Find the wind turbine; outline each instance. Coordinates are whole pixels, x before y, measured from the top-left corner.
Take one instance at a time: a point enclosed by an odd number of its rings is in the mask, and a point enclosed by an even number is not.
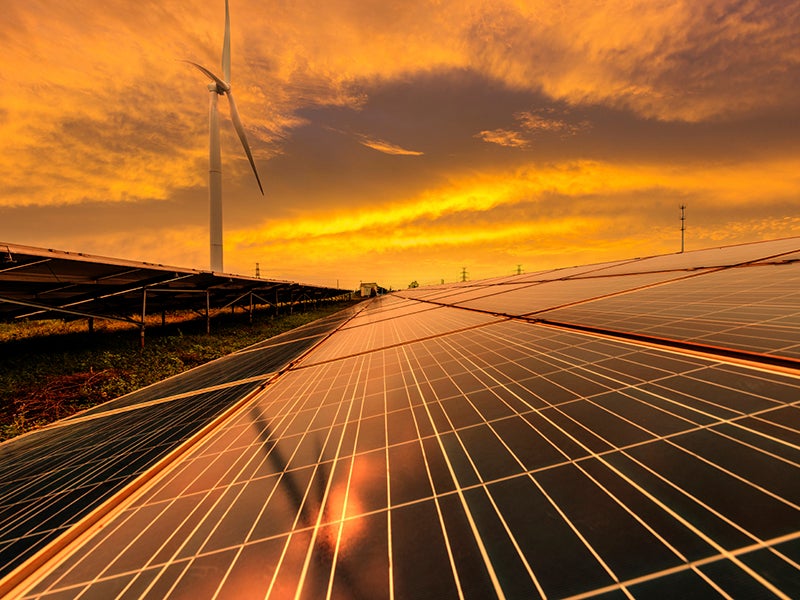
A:
[[[207,87],[210,93],[209,122],[209,193],[210,215],[210,267],[212,271],[223,272],[222,221],[222,192],[221,159],[218,108],[218,96],[223,95],[227,96],[230,109],[230,116],[251,166],[262,195],[264,191],[254,162],[231,90],[230,79],[230,22],[228,0],[225,0],[225,27],[222,54],[222,79],[206,68],[191,61],[184,61],[194,66],[212,81]]]

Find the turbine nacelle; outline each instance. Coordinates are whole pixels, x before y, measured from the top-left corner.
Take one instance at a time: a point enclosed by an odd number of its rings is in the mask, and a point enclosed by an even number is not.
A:
[[[229,83],[226,82],[208,69],[197,63],[185,60],[184,62],[195,67],[209,79],[213,82],[208,86],[209,91],[217,91],[217,93],[221,94],[230,92],[231,87]]]

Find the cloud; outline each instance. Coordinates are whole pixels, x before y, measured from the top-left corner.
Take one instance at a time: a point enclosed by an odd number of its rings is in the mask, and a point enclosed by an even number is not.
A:
[[[585,120],[578,123],[570,123],[565,120],[556,118],[548,115],[554,114],[554,109],[523,111],[515,114],[514,117],[519,123],[523,130],[533,133],[556,133],[564,135],[575,135],[580,132],[588,130],[591,126],[589,122]]]
[[[420,156],[424,154],[423,152],[405,149],[395,144],[382,140],[363,135],[358,135],[359,143],[367,147],[382,153],[392,155],[415,156]]]
[[[437,263],[438,249],[454,257],[460,244],[468,255],[508,258],[517,250],[543,255],[568,247],[578,261],[577,243],[552,230],[534,248],[518,233],[526,228],[548,233],[548,223],[560,231],[572,223],[595,249],[644,240],[652,224],[639,208],[657,200],[667,208],[685,200],[716,218],[706,231],[725,232],[725,213],[737,238],[798,230],[780,219],[795,212],[799,171],[796,108],[800,104],[800,8],[782,0],[317,0],[272,3],[268,8],[255,0],[231,3],[233,86],[267,198],[254,200],[252,174],[221,104],[225,231],[237,241],[229,259],[249,271],[253,250],[264,263],[295,263],[306,249],[319,267],[338,254],[329,250],[337,244],[367,253],[353,258],[353,273],[381,248],[396,266]],[[0,238],[24,232],[28,238],[12,241],[93,251],[93,241],[109,238],[103,253],[135,257],[156,249],[180,264],[205,259],[203,244],[189,239],[201,231],[206,212],[208,93],[204,78],[179,60],[191,60],[217,70],[223,30],[223,3],[91,0],[67,4],[30,0],[10,3],[0,24],[4,71],[0,74],[0,152],[4,158],[4,178],[0,180]],[[170,244],[156,244],[144,235],[124,235],[123,223],[144,222],[158,235],[177,223],[194,233],[164,237]],[[36,211],[58,209],[60,224]],[[382,154],[415,156],[414,160],[388,160]],[[353,143],[353,132],[370,132]]]
[[[573,136],[584,131],[588,131],[591,127],[590,122],[585,120],[578,123],[572,123],[554,116],[557,111],[553,108],[519,111],[513,115],[518,124],[519,129],[504,129],[484,130],[475,136],[483,141],[507,147],[523,149],[531,148],[533,137],[544,134],[557,134],[563,137]]]
[[[676,206],[688,197],[720,210],[730,210],[738,206],[748,206],[792,199],[800,185],[800,158],[769,163],[725,165],[699,165],[693,169],[644,164],[622,165],[592,161],[572,161],[554,164],[532,164],[513,170],[499,170],[493,173],[465,174],[444,186],[428,190],[413,198],[381,203],[354,213],[345,208],[285,219],[278,223],[264,222],[241,238],[240,243],[262,244],[264,240],[301,240],[310,249],[317,240],[341,236],[370,238],[369,233],[392,231],[415,224],[421,227],[455,215],[469,215],[469,221],[476,230],[485,229],[492,221],[492,216],[499,208],[521,205],[548,207],[547,217],[557,220],[570,211],[571,204],[553,204],[552,199],[581,199],[580,211],[569,214],[575,220],[583,212],[608,215],[633,214],[643,220],[649,198],[672,197]],[[749,189],[742,183],[761,176],[765,184],[758,190]],[[371,239],[383,239],[382,234]]]
[[[504,129],[497,129],[495,130],[484,130],[474,136],[488,143],[493,143],[502,146],[507,147],[524,149],[530,146],[528,139],[523,138],[520,132]]]

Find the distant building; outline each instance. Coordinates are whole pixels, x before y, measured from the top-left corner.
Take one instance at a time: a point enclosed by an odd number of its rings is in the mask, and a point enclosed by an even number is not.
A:
[[[377,296],[379,292],[379,287],[377,283],[371,282],[362,282],[360,288],[360,293],[361,297],[370,297]]]

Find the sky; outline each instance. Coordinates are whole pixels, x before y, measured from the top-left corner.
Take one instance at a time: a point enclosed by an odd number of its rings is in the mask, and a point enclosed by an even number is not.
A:
[[[262,197],[229,118],[227,103],[221,98],[225,272],[264,277],[352,289],[365,280],[398,290],[417,280],[421,285],[493,276],[680,251],[680,205],[686,205],[686,250],[800,235],[800,3],[776,0],[231,0],[232,89],[266,193]],[[187,59],[220,73],[225,2],[192,0],[0,0],[0,61],[0,241],[208,270],[208,83]]]

